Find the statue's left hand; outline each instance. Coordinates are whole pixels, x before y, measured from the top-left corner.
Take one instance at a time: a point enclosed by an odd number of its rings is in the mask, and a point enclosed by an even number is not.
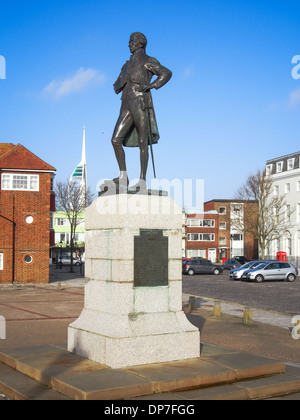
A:
[[[151,89],[151,85],[141,85],[136,89],[140,92],[145,92],[150,90]]]

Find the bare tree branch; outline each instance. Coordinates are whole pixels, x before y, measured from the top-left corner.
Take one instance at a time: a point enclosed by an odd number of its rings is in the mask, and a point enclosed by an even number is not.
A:
[[[236,195],[236,199],[247,200],[255,200],[258,204],[258,210],[255,214],[249,206],[245,206],[244,213],[244,226],[235,226],[247,234],[251,234],[258,242],[262,255],[263,260],[266,255],[266,251],[270,243],[284,233],[288,229],[289,225],[287,214],[287,206],[284,195],[275,194],[272,177],[265,172],[258,170],[255,174],[248,176],[245,184],[240,187]],[[290,209],[288,217],[293,212]]]
[[[84,212],[86,207],[91,203],[94,197],[89,188],[85,191],[83,191],[81,185],[75,182],[65,181],[67,182],[58,182],[55,189],[56,205],[57,210],[61,211],[65,213],[70,225],[70,237],[71,259],[71,266],[70,271],[73,272],[73,256],[75,239],[75,235],[77,226],[81,223],[81,219],[79,216]]]

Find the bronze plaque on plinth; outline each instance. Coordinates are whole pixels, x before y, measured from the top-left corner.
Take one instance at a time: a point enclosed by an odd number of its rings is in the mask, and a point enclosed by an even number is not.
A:
[[[134,236],[134,287],[145,287],[168,286],[168,238],[163,236],[163,230],[155,229],[152,230],[142,229],[140,231],[140,236]]]

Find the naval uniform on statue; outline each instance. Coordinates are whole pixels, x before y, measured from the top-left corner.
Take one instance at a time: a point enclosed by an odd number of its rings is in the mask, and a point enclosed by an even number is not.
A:
[[[148,146],[158,142],[159,136],[150,89],[154,88],[158,89],[164,85],[170,80],[172,73],[170,70],[160,64],[158,60],[147,55],[145,51],[145,47],[147,42],[143,34],[137,33],[133,33],[130,38],[129,46],[132,53],[130,60],[125,63],[117,80],[114,84],[114,89],[117,94],[122,93],[122,103],[119,117],[112,136],[112,141],[120,171],[120,176],[114,180],[117,183],[125,180],[128,185],[127,171],[123,146],[140,148],[140,155],[141,167],[140,180],[146,180],[146,175],[148,163]],[[151,84],[150,81],[155,74],[157,77]]]

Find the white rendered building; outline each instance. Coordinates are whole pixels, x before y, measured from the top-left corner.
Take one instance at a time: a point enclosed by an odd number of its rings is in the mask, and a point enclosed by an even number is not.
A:
[[[271,258],[275,258],[277,252],[282,251],[287,253],[288,261],[293,262],[298,266],[300,263],[300,152],[295,153],[269,160],[266,163],[266,173],[272,176],[273,182],[273,195],[284,195],[286,204],[286,228],[281,236],[271,243],[267,252],[267,256]]]

